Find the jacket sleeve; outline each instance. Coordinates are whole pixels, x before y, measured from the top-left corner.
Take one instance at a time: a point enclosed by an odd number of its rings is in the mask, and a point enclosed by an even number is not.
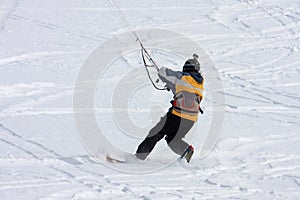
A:
[[[182,77],[182,73],[177,71],[174,71],[170,69],[163,67],[159,69],[158,75],[161,80],[165,83],[166,83],[166,87],[172,90],[172,91],[175,95],[175,86],[178,80]]]

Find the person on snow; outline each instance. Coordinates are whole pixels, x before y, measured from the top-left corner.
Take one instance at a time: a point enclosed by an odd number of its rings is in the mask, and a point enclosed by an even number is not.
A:
[[[192,59],[187,60],[184,65],[182,71],[176,71],[163,67],[159,69],[158,75],[161,80],[165,83],[167,88],[171,90],[174,95],[173,100],[170,102],[172,105],[168,112],[160,120],[149,132],[147,136],[139,146],[135,154],[137,158],[144,160],[148,156],[155,146],[158,141],[165,137],[166,142],[173,152],[183,157],[189,162],[193,154],[194,150],[193,146],[186,143],[183,139],[197,120],[199,111],[203,114],[203,112],[200,107],[200,103],[203,97],[203,88],[204,80],[200,72],[200,65],[197,59],[198,57],[195,53]]]

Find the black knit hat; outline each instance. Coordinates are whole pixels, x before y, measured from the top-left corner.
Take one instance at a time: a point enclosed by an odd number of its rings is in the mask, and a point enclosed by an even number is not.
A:
[[[185,72],[196,71],[194,70],[199,71],[200,69],[200,64],[196,58],[192,58],[194,59],[188,59],[185,63],[183,67],[183,72]]]

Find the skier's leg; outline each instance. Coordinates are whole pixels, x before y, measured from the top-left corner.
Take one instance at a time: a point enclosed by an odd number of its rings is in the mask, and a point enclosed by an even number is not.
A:
[[[155,146],[158,141],[162,139],[165,135],[164,127],[167,119],[167,117],[165,116],[161,118],[161,119],[149,132],[149,133],[142,143],[138,146],[138,148],[136,152],[136,156],[140,159],[144,160],[148,156]]]
[[[189,146],[190,145],[183,140],[183,139],[192,127],[194,123],[194,122],[189,120],[183,119],[181,119],[179,127],[178,126],[177,130],[174,129],[173,131],[168,134],[167,134],[166,138],[165,138],[168,144],[172,151],[179,155],[182,155]]]
[[[184,152],[189,146],[189,144],[185,142],[182,138],[178,138],[177,137],[173,138],[169,143],[167,140],[168,145],[171,149],[174,152],[179,155],[182,155]]]
[[[158,133],[157,134],[151,137],[146,137],[143,142],[139,145],[137,150],[136,152],[136,156],[140,159],[144,160],[148,156],[155,146],[157,142],[163,138],[164,136],[164,134]]]

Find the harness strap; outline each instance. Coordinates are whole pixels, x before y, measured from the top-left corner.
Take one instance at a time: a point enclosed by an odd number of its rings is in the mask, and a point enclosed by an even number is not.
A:
[[[198,111],[196,111],[186,110],[186,109],[175,106],[172,107],[175,108],[175,109],[186,113],[193,114],[198,114]]]

